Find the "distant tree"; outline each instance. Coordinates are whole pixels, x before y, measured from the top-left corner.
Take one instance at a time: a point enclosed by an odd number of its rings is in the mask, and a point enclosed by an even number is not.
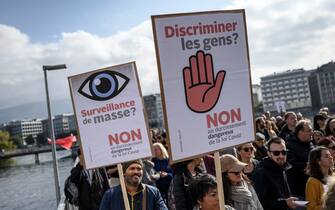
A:
[[[35,142],[35,140],[32,135],[28,135],[25,139],[25,142],[29,145],[33,145]]]
[[[22,148],[23,147],[23,143],[21,138],[16,136],[12,136],[14,137],[10,137],[10,139],[13,143],[13,144],[17,146],[15,147]]]
[[[262,113],[263,113],[263,102],[261,101],[255,106],[254,107],[254,112],[259,114]]]
[[[6,131],[0,131],[0,141],[8,141],[10,136],[10,134]]]
[[[15,149],[16,147],[10,139],[10,136],[8,132],[6,131],[0,131],[0,150],[3,151]]]
[[[41,133],[39,133],[36,138],[36,142],[38,146],[46,145],[48,144],[47,137],[46,138],[45,134]]]

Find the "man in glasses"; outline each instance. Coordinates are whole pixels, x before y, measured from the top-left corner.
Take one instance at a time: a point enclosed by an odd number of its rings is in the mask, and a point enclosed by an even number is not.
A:
[[[265,147],[265,136],[262,134],[257,132],[256,135],[256,139],[253,143],[254,146],[256,150],[255,153],[255,159],[259,160],[259,161],[263,159],[263,158],[267,156],[267,151]]]
[[[297,204],[294,201],[299,199],[292,197],[291,194],[290,188],[288,184],[286,175],[286,171],[291,168],[291,165],[287,163],[286,158],[287,151],[286,148],[285,141],[279,137],[275,137],[267,142],[268,153],[268,157],[263,159],[259,165],[259,167],[255,174],[255,178],[254,182],[255,188],[264,210],[282,210],[293,209],[297,208]]]
[[[306,120],[301,120],[297,125],[293,134],[290,134],[287,138],[287,149],[288,147],[287,161],[292,165],[292,169],[288,171],[288,181],[291,187],[292,194],[301,198],[304,199],[305,195],[305,187],[309,176],[305,174],[305,169],[307,165],[309,153],[313,147],[312,140],[313,130],[310,122]]]
[[[289,134],[293,133],[295,128],[297,124],[297,115],[293,112],[288,112],[284,115],[285,123],[285,124],[281,129],[278,136],[285,140],[285,141],[288,139],[286,139],[289,135]]]

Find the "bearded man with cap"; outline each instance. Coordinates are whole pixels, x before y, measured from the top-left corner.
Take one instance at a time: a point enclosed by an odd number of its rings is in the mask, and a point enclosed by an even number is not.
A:
[[[141,160],[135,160],[123,164],[123,169],[124,177],[128,199],[131,210],[168,210],[164,202],[158,189],[152,186],[148,185],[142,183],[143,171],[143,165]],[[124,204],[121,187],[122,186],[118,185],[108,190],[104,195],[100,206],[100,210],[125,210]]]
[[[231,154],[221,155],[220,159],[222,174],[225,202],[229,205],[238,210],[240,209],[247,210],[263,210],[263,208],[254,189],[246,175],[243,174],[243,170],[247,164],[240,161]]]

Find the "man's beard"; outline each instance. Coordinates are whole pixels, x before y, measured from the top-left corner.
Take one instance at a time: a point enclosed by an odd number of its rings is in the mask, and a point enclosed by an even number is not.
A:
[[[277,159],[276,163],[281,166],[285,165],[286,162],[285,159],[281,158],[279,159]]]
[[[131,176],[125,176],[125,182],[131,186],[136,187],[140,185],[138,184],[140,184],[142,180],[142,176],[137,174],[135,174]],[[137,179],[133,177],[138,176],[138,179]]]

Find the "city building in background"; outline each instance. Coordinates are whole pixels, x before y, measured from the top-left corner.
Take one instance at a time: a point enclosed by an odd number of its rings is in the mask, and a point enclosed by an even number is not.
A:
[[[317,109],[321,107],[328,107],[332,110],[335,110],[335,63],[332,61],[319,67],[311,72],[311,76],[309,78],[309,82],[312,99],[312,102],[313,108]]]
[[[34,119],[30,120],[26,119],[24,120],[20,120],[12,121],[6,124],[6,131],[8,131],[9,132],[11,136],[16,137],[22,140],[22,144],[25,145],[26,145],[25,139],[29,136],[31,135],[34,138],[36,138],[38,134],[42,133],[42,123],[41,119]]]
[[[57,115],[53,117],[54,130],[56,138],[65,134],[74,133],[76,132],[76,124],[74,114],[60,114],[62,115]],[[49,136],[49,127],[48,119],[44,119],[42,122],[43,126],[43,132],[45,136]]]
[[[260,85],[256,84],[252,84],[253,102],[259,115],[263,111],[269,111],[275,114],[281,113],[279,110],[300,112],[306,116],[311,116],[322,107],[328,107],[330,110],[335,111],[335,63],[332,61],[313,70],[308,71],[301,69],[289,70],[261,77]],[[48,119],[25,119],[12,121],[0,124],[0,131],[8,131],[11,136],[19,138],[24,146],[26,144],[25,139],[31,135],[34,139],[40,134],[47,136],[49,135]],[[152,94],[143,97],[146,111],[150,128],[163,128],[164,122],[162,102],[160,94]],[[61,114],[53,117],[56,138],[58,138],[71,133],[76,134],[76,123],[74,114]],[[263,106],[259,106],[261,102],[263,102]]]
[[[288,70],[284,72],[276,73],[267,76],[261,77],[261,83],[260,83],[263,102],[264,111],[278,112],[277,104],[285,105],[282,108],[287,110],[304,113],[308,113],[311,112],[312,104],[308,78],[312,71],[307,71],[303,69],[296,69],[294,70]]]
[[[162,102],[160,94],[152,94],[143,97],[144,99],[144,104],[146,111],[148,119],[149,127],[152,128],[163,128],[163,115]]]
[[[10,136],[19,138],[22,142],[21,141],[22,145],[26,145],[26,141],[25,141],[28,136],[32,136],[35,140],[39,134],[45,137],[49,136],[49,132],[48,119],[25,119],[23,120],[19,120],[11,121],[7,123],[0,124],[0,131],[5,131],[9,132]],[[60,114],[62,115],[57,115],[53,118],[55,133],[56,138],[57,138],[69,135],[71,133],[76,134],[76,125],[75,118],[73,114]]]

